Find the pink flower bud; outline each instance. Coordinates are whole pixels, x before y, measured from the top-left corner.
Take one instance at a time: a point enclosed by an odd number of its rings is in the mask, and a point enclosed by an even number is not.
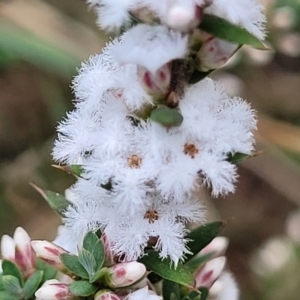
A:
[[[197,54],[197,56],[199,63],[198,69],[202,71],[206,71],[218,68],[224,65],[235,52],[239,46],[237,45],[221,39],[213,37],[211,37],[205,41],[202,46],[200,50]]]
[[[135,261],[131,262],[126,262],[117,264],[109,268],[108,269],[107,274],[104,278],[105,282],[109,287],[113,288],[124,287],[132,285],[143,278],[144,277],[146,273],[146,269],[144,265]]]
[[[211,260],[206,263],[203,268],[202,268],[196,273],[195,277],[196,283],[196,287],[203,287],[210,288],[212,285],[218,278],[222,272],[225,266],[226,260],[227,259],[223,256],[224,257],[219,257]]]
[[[172,6],[171,6],[169,10],[168,11],[165,22],[170,28],[183,32],[186,32],[191,30],[195,28],[200,24],[202,13],[202,9],[198,6],[196,5],[176,4]]]
[[[15,241],[11,237],[7,235],[3,235],[1,241],[1,250],[2,258],[4,259],[13,260],[14,262],[15,258]]]
[[[15,231],[13,237],[16,245],[15,250],[15,261],[20,267],[24,272],[25,276],[26,277],[27,277],[33,273],[36,263],[36,257],[30,243],[31,239],[27,232],[21,227],[17,227]]]
[[[120,300],[120,298],[115,294],[109,290],[104,290],[106,289],[98,291],[95,295],[94,300]]]
[[[60,255],[64,253],[68,253],[67,251],[60,247],[50,242],[46,241],[41,241],[35,240],[37,241],[32,241],[31,244],[37,256],[48,264],[61,271],[61,272],[65,272],[67,270],[66,269],[60,258]]]
[[[145,67],[141,66],[138,67],[138,75],[143,86],[147,92],[151,95],[155,97],[163,97],[168,93],[170,88],[171,74],[170,66],[166,63],[165,65],[158,69],[154,74],[149,71]]]
[[[74,297],[70,294],[69,287],[67,284],[62,283],[55,279],[51,280],[46,281],[42,287],[36,291],[35,295],[37,299],[42,300],[70,300]]]
[[[104,265],[109,267],[115,264],[114,257],[113,253],[112,252],[110,243],[106,234],[104,232],[102,235],[102,239],[104,247],[105,255],[105,261]]]
[[[229,241],[229,239],[225,237],[217,237],[213,239],[211,243],[201,250],[198,255],[201,256],[206,255],[210,253],[213,253],[213,257],[217,257],[224,254],[226,251],[228,247]]]

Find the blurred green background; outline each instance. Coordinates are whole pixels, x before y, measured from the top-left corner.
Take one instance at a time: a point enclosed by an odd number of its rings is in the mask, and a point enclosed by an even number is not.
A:
[[[300,88],[300,0],[264,0],[268,16],[268,41],[274,50],[269,52],[258,51],[245,47],[221,70],[213,74],[214,79],[224,82],[229,93],[245,97],[258,112],[257,150],[262,150],[262,154],[239,165],[240,177],[236,193],[223,199],[211,199],[205,190],[199,193],[209,211],[208,220],[222,219],[228,222],[222,233],[230,238],[230,246],[228,250],[229,267],[234,272],[242,290],[241,300],[298,300],[300,293]],[[15,227],[21,225],[35,238],[53,239],[60,219],[29,185],[30,181],[42,187],[62,193],[74,182],[73,177],[51,167],[51,150],[55,136],[55,128],[58,122],[72,106],[72,96],[69,86],[81,62],[94,53],[100,52],[107,38],[95,25],[95,18],[82,0],[0,0],[0,234],[12,234]]]

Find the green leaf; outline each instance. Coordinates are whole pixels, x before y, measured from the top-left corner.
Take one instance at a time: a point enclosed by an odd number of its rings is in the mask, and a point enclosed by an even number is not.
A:
[[[155,273],[151,272],[152,273],[149,273],[147,277],[152,284],[154,284],[162,280],[162,277]]]
[[[49,265],[39,258],[37,260],[37,269],[43,271],[43,276],[42,281],[44,282],[51,279],[55,278],[57,273],[57,270]]]
[[[94,274],[96,270],[96,261],[92,254],[88,251],[84,249],[82,249],[79,254],[78,257],[78,259],[81,265],[82,265],[89,275],[89,278],[91,278]]]
[[[209,75],[210,75],[213,70],[210,70],[206,72],[203,72],[198,70],[194,70],[194,71],[190,77],[189,79],[189,83],[192,84],[196,83],[204,79],[205,78]]]
[[[179,300],[180,298],[180,291],[178,283],[176,283],[172,281],[164,279],[163,282],[162,291],[163,299],[166,300]]]
[[[70,291],[73,295],[77,296],[86,297],[91,295],[97,291],[98,287],[84,280],[79,280],[81,281],[74,281],[70,286]]]
[[[142,257],[139,261],[145,265],[149,271],[152,271],[157,274],[161,276],[162,278],[170,280],[185,286],[190,286],[194,284],[194,280],[193,275],[185,266],[180,263],[177,266],[176,271],[172,265],[172,261],[168,258],[162,260],[157,252],[153,251],[149,251],[146,255]]]
[[[99,269],[95,272],[93,276],[91,276],[89,282],[92,283],[96,282],[97,281],[106,274],[107,270],[107,268],[101,268]]]
[[[238,152],[234,153],[235,154],[230,153],[228,154],[227,159],[229,162],[235,164],[240,163],[250,158],[260,155],[263,152],[259,151],[255,151],[250,154],[246,154]]]
[[[37,190],[48,203],[52,209],[54,209],[60,215],[64,217],[65,211],[69,208],[67,207],[72,206],[72,203],[69,201],[63,196],[58,193],[42,189],[32,183],[31,184],[35,190]]]
[[[188,260],[195,256],[195,255],[211,242],[217,235],[222,228],[224,223],[220,222],[213,222],[215,223],[210,223],[196,228],[191,231],[185,238],[191,241],[187,242],[187,246],[193,254],[188,254],[186,255],[187,259],[185,260]]]
[[[62,165],[64,166],[58,165],[51,165],[54,167],[58,169],[68,173],[75,176],[76,178],[80,177],[83,171],[83,169],[81,165]]]
[[[83,244],[83,248],[90,252],[93,256],[96,262],[96,264],[95,271],[100,269],[102,266],[105,260],[105,253],[104,246],[100,238],[96,234],[92,232],[88,232],[84,238]]]
[[[183,117],[178,110],[170,108],[166,106],[159,106],[151,112],[150,117],[152,120],[166,127],[179,126],[181,125],[183,121]]]
[[[199,288],[200,293],[201,291],[201,296],[200,300],[206,300],[208,298],[209,294],[209,290],[207,288],[201,287],[203,288]]]
[[[36,292],[42,281],[43,275],[43,271],[37,271],[29,277],[25,283],[23,290],[23,295],[25,299],[27,299],[33,296],[35,292]]]
[[[19,280],[20,285],[23,287],[24,283],[23,276],[21,271],[19,267],[13,262],[9,260],[4,260],[3,259],[2,264],[3,275],[11,275],[15,277]]]
[[[200,29],[205,31],[209,33],[218,38],[226,40],[230,42],[238,45],[242,45],[246,44],[262,50],[266,50],[268,48],[260,40],[250,33],[245,29],[231,23],[226,20],[216,16],[212,15],[205,14],[201,23],[199,26]]]
[[[0,299],[3,300],[19,300],[19,296],[17,295],[12,294],[7,291],[0,291]]]
[[[94,248],[96,244],[99,240],[98,236],[94,233],[92,232],[88,232],[85,236],[83,242],[83,248],[87,250],[92,253]]]
[[[60,255],[60,257],[67,269],[79,277],[86,279],[89,279],[89,275],[79,261],[77,256],[65,253],[64,253]]]
[[[3,278],[3,274],[1,272],[0,277],[0,291],[3,291],[4,290],[3,281],[2,276]]]
[[[10,275],[4,275],[2,279],[3,281],[3,285],[5,290],[10,293],[14,295],[20,295],[22,292],[22,288],[21,286],[18,278],[14,276]]]

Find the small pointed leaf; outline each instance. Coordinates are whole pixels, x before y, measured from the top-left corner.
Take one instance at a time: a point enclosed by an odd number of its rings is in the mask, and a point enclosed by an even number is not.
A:
[[[166,127],[180,126],[181,125],[183,121],[183,117],[178,110],[167,107],[162,105],[158,107],[151,112],[150,117],[152,120]]]
[[[186,267],[180,263],[178,264],[176,270],[172,265],[172,261],[168,258],[162,260],[159,255],[156,251],[150,251],[138,261],[142,262],[146,266],[148,271],[152,271],[157,274],[163,278],[180,284],[186,286],[193,286],[194,282],[193,274]]]
[[[162,293],[163,297],[164,300],[179,300],[180,298],[180,291],[178,283],[165,279],[163,281]]]
[[[260,155],[263,152],[259,151],[255,151],[250,154],[246,154],[238,152],[237,152],[233,154],[229,153],[227,157],[227,160],[231,163],[235,164],[240,163],[250,158]]]
[[[85,236],[83,242],[83,248],[87,250],[92,253],[93,250],[95,246],[99,239],[97,235],[96,234],[92,232],[88,232]]]
[[[209,294],[209,290],[207,288],[201,287],[203,288],[199,288],[200,293],[201,291],[201,296],[200,300],[206,300],[208,298]]]
[[[20,295],[22,292],[22,288],[21,286],[18,278],[14,276],[10,275],[4,275],[2,279],[3,280],[3,284],[5,291],[6,291],[14,295]]]
[[[70,290],[71,294],[76,295],[74,296],[86,297],[91,295],[97,291],[98,287],[84,280],[79,280],[81,281],[74,281],[70,286]]]
[[[4,260],[3,259],[2,264],[3,275],[11,275],[15,277],[19,280],[20,285],[23,286],[24,284],[23,276],[21,271],[19,267],[13,262],[9,260]]]
[[[211,34],[216,37],[226,40],[230,42],[238,45],[242,45],[246,44],[262,50],[267,50],[267,47],[260,40],[250,33],[245,29],[233,24],[226,20],[222,18],[212,15],[205,14],[201,23],[199,26],[200,29],[206,32]]]
[[[53,167],[68,173],[78,178],[79,177],[80,177],[83,171],[82,166],[80,165],[52,165]]]
[[[104,262],[105,258],[105,253],[104,246],[101,239],[101,231],[100,234],[100,238],[96,233],[90,232],[88,232],[85,236],[83,242],[83,248],[88,251],[92,254],[96,262],[96,269],[94,270],[99,270],[102,266]]]
[[[1,272],[0,277],[0,291],[4,290],[3,281],[2,279],[3,275]],[[1,299],[1,298],[0,297],[0,299]]]
[[[17,295],[12,294],[7,291],[0,291],[0,299],[3,300],[19,300],[19,296]]]
[[[222,228],[224,223],[220,222],[213,222],[215,223],[210,223],[196,228],[189,232],[185,238],[191,241],[187,242],[187,246],[193,254],[186,254],[187,260],[191,259],[193,257],[206,246],[213,240]]]
[[[65,253],[63,254],[61,254],[60,257],[67,269],[76,275],[80,277],[85,279],[89,279],[89,275],[79,261],[77,256]]]
[[[96,261],[92,254],[88,251],[84,249],[82,249],[79,254],[78,256],[78,260],[80,263],[82,265],[89,275],[89,278],[91,278],[94,274],[96,270]]]
[[[57,270],[52,267],[39,258],[37,260],[37,269],[43,271],[43,277],[42,281],[44,282],[51,279],[55,278],[57,273]]]
[[[72,203],[69,201],[63,196],[58,193],[42,189],[32,183],[31,184],[36,191],[40,193],[43,198],[47,201],[51,208],[55,210],[59,215],[64,216],[65,212],[68,208],[70,206],[72,206]]]
[[[189,79],[189,83],[192,84],[196,83],[202,80],[211,74],[212,71],[213,73],[213,70],[210,70],[206,72],[201,71],[197,70],[193,70],[195,71],[193,72]]]
[[[23,295],[25,299],[28,299],[34,295],[41,283],[43,278],[43,271],[37,271],[29,277],[25,283],[23,290]]]

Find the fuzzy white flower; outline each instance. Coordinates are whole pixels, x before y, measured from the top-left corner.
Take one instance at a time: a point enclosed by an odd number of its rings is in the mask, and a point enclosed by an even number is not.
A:
[[[108,49],[109,53],[114,59],[122,64],[133,64],[145,67],[153,73],[154,73],[161,67],[167,63],[175,59],[183,58],[187,52],[187,44],[188,40],[186,35],[182,35],[181,33],[170,30],[166,27],[162,26],[139,25],[134,27],[121,36],[121,41],[115,47],[111,47]]]
[[[254,35],[260,39],[264,39],[265,35],[265,23],[266,21],[264,13],[263,7],[258,0],[213,0],[211,5],[207,7],[204,11],[206,13],[212,14],[226,19],[231,22],[244,28]]]
[[[157,295],[152,291],[147,288],[149,287],[145,287],[143,288],[138,290],[130,294],[127,299],[130,300],[162,300],[162,297],[161,297]]]

